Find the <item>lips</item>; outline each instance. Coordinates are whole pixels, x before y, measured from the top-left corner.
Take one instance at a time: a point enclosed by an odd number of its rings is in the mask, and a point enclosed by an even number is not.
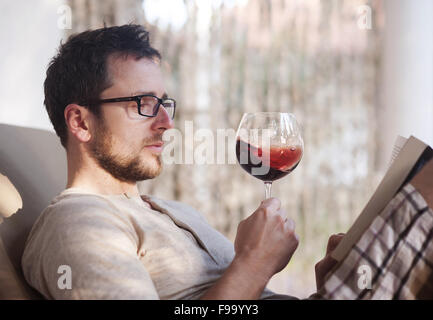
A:
[[[155,142],[157,143],[153,143],[146,146],[146,147],[150,146],[154,146],[161,147],[164,145],[164,142]]]
[[[145,148],[149,149],[156,152],[161,152],[163,148],[164,143],[162,142],[158,142],[148,145],[146,145]]]

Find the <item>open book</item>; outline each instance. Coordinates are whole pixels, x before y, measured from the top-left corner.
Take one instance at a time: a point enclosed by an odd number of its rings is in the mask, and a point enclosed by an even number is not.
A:
[[[390,165],[384,177],[364,209],[358,217],[352,226],[340,242],[336,249],[332,252],[331,256],[338,261],[343,260],[370,225],[376,216],[378,216],[395,195],[414,177],[429,160],[433,159],[433,152],[432,148],[423,142],[412,136],[408,139],[399,136],[395,144]]]

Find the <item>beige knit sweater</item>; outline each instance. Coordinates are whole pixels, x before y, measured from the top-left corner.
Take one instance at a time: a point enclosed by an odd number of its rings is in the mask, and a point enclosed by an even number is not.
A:
[[[93,194],[74,188],[66,190],[56,197],[36,221],[28,238],[22,260],[23,273],[28,283],[48,299],[197,299],[219,279],[234,257],[234,248],[231,242],[208,224],[200,213],[183,203],[163,200],[150,196],[132,197],[125,195],[103,195]],[[266,289],[261,298],[272,298],[274,294]]]

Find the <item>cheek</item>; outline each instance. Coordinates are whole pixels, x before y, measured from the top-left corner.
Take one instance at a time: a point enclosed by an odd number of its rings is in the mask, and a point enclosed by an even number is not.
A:
[[[136,155],[134,156],[140,155],[143,151],[143,147],[144,145],[141,140],[137,137],[129,137],[125,143],[126,148],[131,155]]]
[[[112,152],[116,154],[125,156],[138,154],[142,145],[137,139],[134,135],[123,132],[122,133],[118,132],[117,134],[113,134],[110,145]]]
[[[112,135],[112,147],[119,152],[123,152],[125,155],[130,154],[136,154],[143,151],[143,147],[147,144],[145,140],[152,136],[150,119],[139,116],[139,118],[132,119],[126,116],[126,112],[122,107],[115,110],[117,114],[112,113],[109,121],[108,126]]]
[[[139,129],[134,131],[132,127],[130,131],[129,129],[127,136],[126,134],[123,139],[124,143],[124,144],[131,153],[135,153],[136,155],[141,154],[147,154],[145,146],[147,143],[146,139],[150,135],[146,135],[146,131],[145,126],[144,126],[137,128]]]
[[[137,121],[142,120],[143,115],[142,117],[138,112],[138,109],[136,104],[132,105],[130,105],[125,107],[125,114],[128,120],[136,122]]]

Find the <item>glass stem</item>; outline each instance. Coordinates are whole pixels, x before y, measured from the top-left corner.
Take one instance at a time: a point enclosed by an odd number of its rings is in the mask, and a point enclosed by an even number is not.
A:
[[[272,182],[264,182],[265,186],[265,200],[270,198],[271,196],[271,192]]]

